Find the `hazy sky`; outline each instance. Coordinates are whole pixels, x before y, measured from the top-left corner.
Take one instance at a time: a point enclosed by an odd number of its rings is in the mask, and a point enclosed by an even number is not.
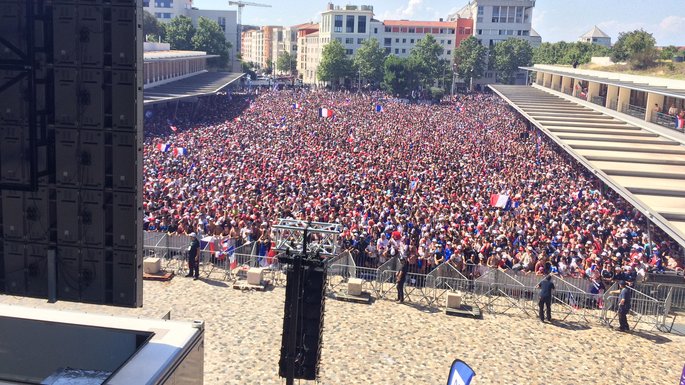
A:
[[[641,28],[653,34],[659,45],[671,45],[685,46],[685,0],[537,0],[533,16],[533,27],[542,37],[544,42],[573,41],[596,24],[615,41],[619,32],[635,30]],[[243,23],[253,25],[281,25],[288,26],[318,20],[320,12],[325,9],[328,0],[248,0],[257,3],[271,4],[272,8],[255,7],[245,6],[243,13]],[[359,5],[364,4],[373,5],[376,19],[394,19],[436,20],[458,10],[466,4],[468,0],[357,0],[355,1],[332,1],[337,5],[354,4]],[[228,5],[228,0],[194,0],[194,6],[201,9],[237,9]]]

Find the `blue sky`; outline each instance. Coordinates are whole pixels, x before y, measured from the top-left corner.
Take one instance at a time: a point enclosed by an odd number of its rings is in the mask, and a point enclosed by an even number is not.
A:
[[[615,41],[619,32],[635,30],[641,28],[653,34],[659,45],[672,45],[685,46],[685,0],[537,0],[534,12],[533,26],[541,35],[544,41],[553,42],[562,40],[575,41],[579,35],[589,30],[593,25],[597,25]],[[249,0],[258,3],[270,4],[273,8],[253,7],[244,7],[243,23],[254,25],[293,25],[310,21],[317,21],[319,13],[326,8],[327,0]],[[335,5],[356,4],[368,4],[374,6],[375,17],[380,20],[392,19],[436,20],[457,10],[467,3],[466,0],[357,0],[355,1],[334,1]],[[228,6],[228,0],[194,0],[194,6],[201,9],[236,9]]]

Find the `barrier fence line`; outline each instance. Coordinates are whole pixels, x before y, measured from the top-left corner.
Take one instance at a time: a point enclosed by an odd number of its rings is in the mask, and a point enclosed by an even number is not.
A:
[[[537,317],[538,283],[547,277],[510,270],[491,269],[481,265],[467,265],[463,273],[448,262],[432,268],[413,266],[407,275],[404,288],[406,301],[431,307],[444,308],[448,293],[457,293],[463,296],[463,303],[477,306],[487,312],[495,314],[522,314],[528,317]],[[554,318],[584,323],[599,323],[612,327],[617,321],[617,295],[611,292],[617,289],[616,283],[603,290],[600,283],[581,278],[552,276],[555,287],[552,304]],[[227,245],[221,237],[203,243],[200,253],[201,258],[200,271],[205,277],[236,281],[245,277],[248,269],[255,267],[262,268],[266,278],[276,285],[285,285],[285,276],[278,260],[279,254],[259,255],[259,248],[256,242]],[[346,251],[325,259],[328,272],[328,292],[346,292],[349,278],[359,278],[363,280],[363,289],[378,299],[395,299],[397,289],[396,274],[401,268],[400,259],[394,256],[376,268],[358,266],[350,253]],[[685,286],[650,283],[638,283],[632,290],[632,305],[629,319],[633,328],[640,326],[669,332],[675,319],[670,310],[685,310]],[[144,255],[159,257],[164,261],[165,268],[180,274],[187,272],[187,251],[191,240],[189,236],[150,232],[144,232]]]

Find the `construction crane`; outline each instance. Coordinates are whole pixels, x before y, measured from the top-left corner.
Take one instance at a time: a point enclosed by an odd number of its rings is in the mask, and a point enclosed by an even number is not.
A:
[[[265,4],[257,3],[242,1],[229,1],[229,6],[238,6],[237,13],[237,43],[236,45],[237,49],[237,53],[240,54],[241,52],[242,27],[242,9],[246,6],[271,7],[271,5]]]

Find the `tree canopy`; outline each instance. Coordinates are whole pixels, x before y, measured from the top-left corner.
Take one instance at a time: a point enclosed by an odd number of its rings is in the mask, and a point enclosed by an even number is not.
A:
[[[432,35],[428,34],[416,43],[409,56],[413,63],[416,67],[418,78],[423,87],[428,88],[440,77],[446,73],[445,65],[445,61],[441,59],[444,49],[436,40]]]
[[[385,50],[380,46],[378,40],[374,39],[366,39],[363,43],[361,47],[357,50],[353,59],[353,63],[355,67],[359,72],[361,77],[378,85],[383,79],[383,67],[386,56]]]
[[[204,51],[212,55],[218,55],[220,56],[219,60],[213,60],[213,64],[223,67],[227,65],[229,57],[229,50],[231,46],[229,42],[227,42],[223,31],[217,22],[201,16],[198,21],[198,27],[191,40],[192,44],[194,50]]]
[[[190,18],[183,16],[179,16],[174,18],[168,23],[164,25],[165,35],[165,41],[171,44],[171,49],[176,50],[193,50],[193,44],[192,40],[196,31],[193,26]]]
[[[385,59],[384,66],[384,78],[382,86],[387,92],[393,95],[404,97],[408,96],[412,91],[418,88],[420,80],[418,74],[418,70],[421,65],[413,58],[400,58],[394,55],[390,55]]]
[[[343,78],[351,74],[352,70],[352,61],[347,57],[344,46],[337,40],[332,40],[331,42],[324,46],[320,63],[317,72],[317,76],[320,81],[331,82],[335,85],[341,77]]]
[[[527,40],[511,38],[495,45],[490,60],[494,60],[493,66],[499,73],[501,81],[506,84],[512,84],[515,79],[515,75],[520,66],[530,66],[532,59],[532,48]]]
[[[656,44],[656,40],[651,34],[641,29],[630,32],[623,32],[619,34],[619,37],[613,48],[611,57],[613,62],[627,61],[632,68],[641,69],[649,67],[653,65],[657,57]]]
[[[295,71],[296,63],[296,56],[284,51],[278,56],[276,66],[277,64],[277,70],[281,72],[285,72],[291,74]]]
[[[146,39],[155,40],[159,37],[164,38],[164,28],[159,22],[155,16],[149,12],[144,10],[143,13],[143,32]]]
[[[554,43],[543,43],[539,46],[533,49],[533,63],[540,64],[559,64],[570,65],[577,61],[580,64],[585,64],[590,62],[593,56],[609,56],[611,52],[611,48],[585,42],[577,42],[569,43],[561,41]]]
[[[457,76],[468,81],[473,82],[469,80],[481,78],[484,74],[486,66],[487,54],[487,49],[481,45],[477,38],[470,36],[467,39],[463,40],[458,48],[454,52],[454,60]]]

